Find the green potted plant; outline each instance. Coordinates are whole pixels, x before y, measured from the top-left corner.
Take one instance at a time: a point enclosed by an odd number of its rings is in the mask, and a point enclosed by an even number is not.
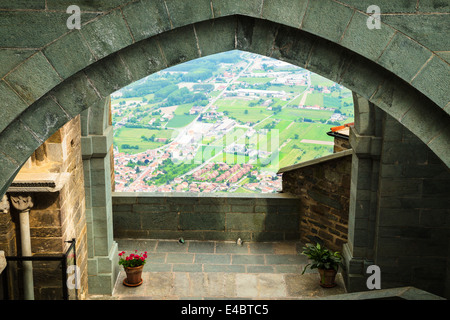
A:
[[[342,258],[339,252],[334,252],[321,245],[318,242],[316,245],[310,244],[306,244],[306,247],[303,247],[304,251],[301,253],[308,257],[312,262],[306,265],[302,273],[304,274],[308,266],[311,269],[318,269],[320,276],[320,284],[322,287],[329,288],[336,286],[335,279]]]
[[[125,251],[119,252],[119,265],[123,266],[127,276],[122,283],[127,286],[133,287],[141,285],[143,282],[142,275],[142,271],[147,258],[147,250],[142,254],[137,254],[137,249],[134,253],[129,254],[131,255],[125,256]]]

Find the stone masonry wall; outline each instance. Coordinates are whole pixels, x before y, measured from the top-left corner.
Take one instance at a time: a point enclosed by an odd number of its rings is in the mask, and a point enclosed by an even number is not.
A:
[[[15,255],[17,251],[16,234],[16,226],[14,222],[10,213],[10,209],[4,208],[0,213],[0,250],[4,252],[5,256],[10,256]],[[16,281],[17,277],[17,272],[9,272],[8,275],[9,278],[5,282],[4,279],[3,274],[0,274],[0,300],[7,299],[4,296],[4,290],[1,290],[7,285],[7,281]],[[9,287],[9,291],[13,291],[11,287]],[[3,272],[7,272],[4,269]],[[12,294],[16,294],[15,292]]]
[[[6,212],[0,212],[0,250],[4,251],[6,256],[15,255],[17,251],[16,244],[16,227],[9,210]]]
[[[56,132],[46,143],[46,151],[45,160],[38,165],[32,160],[24,166],[21,172],[38,172],[44,174],[48,172],[66,172],[71,173],[70,179],[59,192],[43,192],[31,193],[34,205],[30,211],[30,224],[31,246],[33,255],[59,255],[65,252],[69,245],[66,241],[76,238],[76,250],[77,265],[80,269],[82,289],[78,293],[83,296],[87,287],[87,247],[85,209],[84,179],[81,155],[80,124],[80,117],[77,116]],[[35,299],[62,299],[62,285],[61,266],[59,262],[43,261],[34,261],[33,267],[35,294]],[[0,230],[5,229],[5,236],[0,239],[0,249],[6,250],[7,255],[15,256],[20,254],[20,233],[18,211],[11,207],[11,214],[2,214],[0,222]]]
[[[351,149],[349,139],[347,139],[339,137],[335,137],[334,142],[334,146],[333,151],[334,153],[339,152],[346,150]]]
[[[71,178],[67,185],[61,191],[60,197],[61,199],[61,218],[62,240],[66,241],[76,238],[76,261],[80,271],[81,284],[81,288],[78,295],[83,296],[87,291],[87,232],[85,206],[84,173],[81,152],[81,138],[80,117],[78,116],[60,129],[62,136],[62,146],[65,151],[61,170],[64,172],[71,172]],[[67,250],[68,244],[65,244],[63,250]]]
[[[113,193],[113,210],[114,234],[115,238],[138,238],[177,239],[181,237],[185,239],[206,240],[236,240],[240,238],[245,241],[270,241],[293,240],[299,239],[300,227],[299,203],[297,198],[286,194],[231,195],[223,196],[207,196],[203,194],[185,194]]]
[[[300,226],[301,240],[306,243],[314,243],[318,240],[323,242],[329,249],[341,251],[343,243],[347,242],[348,219],[350,190],[351,154],[345,156],[332,159],[328,161],[314,163],[295,169],[283,173],[283,192],[292,194],[300,198]]]
[[[377,218],[378,223],[375,232],[376,239],[375,262],[380,268],[383,288],[402,285],[410,285],[441,296],[450,297],[450,263],[449,259],[450,243],[450,171],[423,143],[408,130],[391,117],[386,115],[384,139],[380,162],[379,194]]]

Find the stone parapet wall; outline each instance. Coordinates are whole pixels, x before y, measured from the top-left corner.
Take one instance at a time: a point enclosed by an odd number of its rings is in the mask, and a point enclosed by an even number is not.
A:
[[[352,152],[349,150],[326,157],[310,161],[299,166],[293,166],[283,173],[283,192],[290,193],[298,197],[300,202],[300,228],[301,240],[304,242],[312,242],[321,241],[329,248],[333,250],[342,250],[342,245],[347,242],[350,189],[350,181],[352,157]]]
[[[299,202],[296,197],[286,194],[265,194],[249,195],[243,194],[211,195],[188,193],[112,193],[114,233],[115,238],[176,239],[180,238],[198,240],[236,240],[240,238],[245,241],[268,241],[291,240],[299,239],[300,233],[300,211]]]

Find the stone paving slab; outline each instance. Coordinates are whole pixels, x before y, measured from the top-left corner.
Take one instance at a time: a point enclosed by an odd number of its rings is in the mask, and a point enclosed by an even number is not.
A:
[[[338,285],[334,288],[323,288],[319,286],[319,277],[318,273],[292,274],[225,272],[143,272],[143,285],[131,288],[123,285],[122,281],[126,277],[125,272],[121,271],[118,278],[112,299],[166,299],[170,300],[187,299],[300,299],[311,299],[346,293],[341,273],[337,277]]]
[[[144,268],[143,277],[144,282],[141,286],[132,288],[124,286],[122,282],[125,277],[125,272],[121,269],[111,299],[167,299],[171,300],[184,299],[310,299],[345,293],[345,287],[341,274],[336,277],[338,285],[334,288],[323,289],[319,285],[319,274],[315,271],[309,271],[302,276],[301,273],[308,262],[306,257],[299,254],[303,245],[298,242],[248,242],[239,247],[235,242],[217,241],[186,241],[182,244],[176,240],[153,240],[117,239],[119,250],[130,253],[135,250],[148,252],[149,258]]]

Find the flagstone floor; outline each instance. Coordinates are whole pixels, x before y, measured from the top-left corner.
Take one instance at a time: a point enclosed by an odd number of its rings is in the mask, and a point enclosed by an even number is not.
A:
[[[299,242],[248,242],[238,245],[234,242],[218,241],[186,241],[182,243],[176,240],[154,240],[116,239],[120,250],[131,254],[136,248],[139,252],[148,251],[148,260],[144,267],[143,277],[143,284],[137,287],[128,287],[122,284],[126,274],[122,270],[117,280],[113,294],[108,299],[124,300],[129,299],[156,299],[160,300],[197,299],[315,299],[345,293],[345,287],[341,274],[337,274],[337,286],[333,288],[323,288],[319,286],[319,277],[316,270],[308,271],[302,276],[302,269],[308,262],[306,257],[299,254],[302,250],[303,244]],[[92,295],[91,299],[102,299]]]

